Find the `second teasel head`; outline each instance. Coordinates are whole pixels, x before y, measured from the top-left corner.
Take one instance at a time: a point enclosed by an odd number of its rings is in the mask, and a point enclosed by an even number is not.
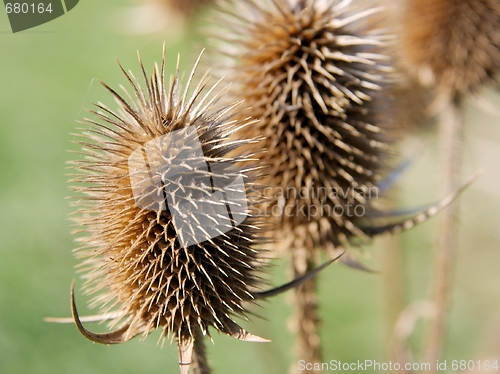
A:
[[[162,329],[162,336],[175,338],[179,347],[181,371],[187,373],[195,336],[209,335],[210,328],[242,340],[263,340],[246,332],[233,320],[233,316],[245,316],[245,303],[254,300],[253,291],[261,285],[262,233],[266,226],[260,215],[262,200],[255,182],[259,172],[258,168],[243,166],[253,155],[241,150],[242,146],[255,142],[252,138],[229,139],[230,135],[253,123],[251,119],[235,119],[237,103],[216,111],[214,104],[223,92],[210,99],[202,92],[208,80],[205,76],[199,85],[188,96],[190,78],[184,91],[180,91],[177,71],[167,87],[164,81],[164,60],[149,78],[141,62],[145,90],[133,75],[122,70],[133,91],[134,100],[126,92],[124,96],[102,83],[119,104],[119,111],[114,111],[99,103],[92,119],[88,119],[80,136],[83,147],[82,156],[73,163],[76,175],[72,182],[73,189],[81,193],[77,201],[76,221],[81,237],[76,252],[87,274],[86,291],[91,294],[97,293],[90,306],[116,311],[118,330],[104,334],[91,333],[81,325],[73,298],[72,305],[75,323],[84,336],[96,342],[108,344],[122,343],[140,334],[144,337],[156,329]],[[208,92],[218,90],[214,85]]]
[[[402,39],[403,51],[409,65],[424,84],[436,86],[440,94],[444,94],[452,98],[456,94],[466,95],[476,93],[482,85],[495,81],[500,71],[500,3],[496,0],[406,0],[403,16]]]
[[[273,195],[279,198],[274,211],[279,210],[280,232],[284,241],[293,240],[286,247],[317,249],[321,247],[332,255],[336,255],[355,238],[368,239],[359,226],[354,211],[363,209],[371,203],[364,196],[370,189],[374,188],[384,170],[384,161],[389,155],[389,146],[392,141],[389,101],[383,94],[388,72],[387,59],[383,52],[387,36],[378,30],[375,9],[355,9],[348,1],[290,0],[252,0],[243,2],[222,2],[220,10],[214,15],[223,29],[214,32],[215,58],[221,61],[221,75],[226,75],[231,82],[231,97],[245,102],[251,113],[259,122],[244,129],[247,136],[261,135],[265,137],[266,153],[260,162],[271,165],[265,184],[274,186]]]

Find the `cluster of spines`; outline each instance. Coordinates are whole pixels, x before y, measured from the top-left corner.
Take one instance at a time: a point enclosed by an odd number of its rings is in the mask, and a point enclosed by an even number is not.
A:
[[[80,208],[76,222],[89,236],[80,238],[81,246],[77,250],[78,256],[84,258],[83,267],[88,271],[87,292],[92,293],[102,291],[91,303],[95,306],[107,305],[108,309],[118,306],[116,323],[125,318],[118,330],[104,334],[93,334],[81,326],[74,302],[73,310],[77,324],[86,337],[101,343],[120,343],[140,334],[146,335],[160,327],[164,336],[176,337],[180,352],[187,352],[181,360],[191,359],[194,338],[198,329],[207,336],[209,327],[242,340],[262,340],[246,332],[233,321],[232,315],[245,316],[244,302],[253,302],[253,292],[259,288],[262,250],[258,245],[265,243],[258,231],[266,226],[259,215],[261,200],[253,175],[259,172],[257,167],[247,167],[240,171],[245,184],[238,191],[240,198],[231,200],[229,191],[223,201],[230,206],[246,206],[244,220],[230,215],[224,224],[230,229],[220,229],[217,236],[206,235],[204,228],[188,222],[185,234],[202,232],[203,240],[193,245],[183,245],[173,221],[174,210],[189,210],[189,206],[199,207],[201,196],[217,192],[217,183],[202,184],[199,180],[233,179],[231,164],[242,164],[251,157],[250,153],[231,157],[227,154],[254,140],[230,140],[229,135],[254,122],[249,119],[237,120],[233,118],[236,104],[217,110],[213,106],[218,98],[200,97],[208,78],[204,77],[189,100],[187,94],[194,69],[183,95],[179,93],[178,72],[174,76],[168,93],[164,86],[164,58],[161,68],[156,67],[149,80],[141,63],[146,85],[145,93],[131,73],[124,72],[136,95],[136,104],[131,104],[111,88],[104,84],[121,106],[120,112],[115,112],[98,103],[97,120],[87,120],[83,135],[83,157],[73,164],[79,174],[73,179],[74,189],[86,195],[75,203]],[[174,163],[180,168],[187,168],[176,177],[167,176],[165,169],[155,169],[150,158],[150,172],[142,175],[149,190],[142,189],[143,196],[134,196],[133,178],[130,161],[131,154],[152,141],[175,131],[187,138],[189,128],[194,128],[195,138],[199,139],[203,152],[201,156],[189,148],[189,139],[181,139],[174,149],[186,159],[176,161],[176,155],[159,161]],[[204,209],[198,210],[198,219],[215,220],[220,219],[208,198]],[[186,193],[171,205],[167,204],[166,190],[173,185],[177,188],[184,188]],[[164,158],[166,149],[160,148],[155,156]],[[156,179],[163,182],[159,188],[149,182]],[[187,180],[185,187],[179,179]],[[212,201],[216,205],[222,201]]]
[[[308,248],[324,247],[334,255],[339,253],[336,249],[346,247],[351,237],[366,238],[353,219],[346,215],[320,214],[318,219],[299,214],[305,206],[325,207],[330,211],[370,204],[360,197],[362,191],[374,188],[384,170],[384,160],[388,157],[392,134],[391,122],[380,113],[379,107],[391,105],[382,92],[387,84],[388,59],[382,52],[386,36],[377,31],[373,17],[377,9],[353,12],[348,2],[331,3],[309,0],[278,0],[272,1],[254,0],[248,2],[226,5],[218,15],[232,31],[223,30],[217,38],[217,51],[228,56],[228,63],[220,69],[228,75],[233,83],[231,96],[244,100],[251,109],[252,116],[259,119],[258,123],[245,129],[246,136],[258,134],[265,135],[267,152],[259,162],[269,164],[271,168],[265,183],[277,187],[276,196],[293,188],[297,190],[307,189],[310,197],[315,195],[314,188],[337,192],[356,191],[347,198],[337,196],[320,200],[316,197],[296,198],[285,198],[283,209],[289,212],[280,216],[283,233],[300,230]],[[224,9],[238,9],[233,13]]]

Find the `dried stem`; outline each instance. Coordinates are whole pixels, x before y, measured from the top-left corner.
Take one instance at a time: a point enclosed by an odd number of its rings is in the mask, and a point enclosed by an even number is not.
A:
[[[205,344],[205,338],[202,333],[200,328],[196,328],[194,339],[194,345],[193,354],[191,362],[191,368],[192,374],[210,374],[211,370],[207,362]]]
[[[458,207],[456,202],[441,213],[441,224],[439,234],[439,247],[436,254],[435,277],[433,288],[434,294],[435,317],[432,321],[426,349],[426,362],[434,363],[441,357],[445,338],[446,320],[451,290],[452,272],[454,260],[454,253],[456,249],[458,232],[457,227]],[[440,147],[442,154],[442,167],[443,195],[448,196],[460,187],[461,148],[463,133],[463,114],[460,104],[460,100],[458,96],[442,110],[440,121]],[[435,365],[431,365],[430,374],[435,373]]]
[[[318,331],[319,319],[317,313],[316,276],[296,288],[294,292],[293,306],[294,310],[293,321],[294,332],[297,334],[295,342],[295,349],[297,360],[303,360],[307,363],[320,363],[320,340]],[[296,278],[301,275],[314,269],[315,265],[310,253],[304,249],[295,248],[292,252],[293,260],[293,265]],[[321,371],[309,370],[300,371],[295,365],[292,368],[292,373],[313,373],[317,374]]]

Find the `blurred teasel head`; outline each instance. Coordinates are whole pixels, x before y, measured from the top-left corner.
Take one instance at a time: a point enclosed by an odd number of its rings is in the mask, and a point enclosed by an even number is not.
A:
[[[500,70],[500,2],[496,0],[406,0],[403,21],[403,51],[409,65],[425,85],[435,85],[439,93],[451,98],[456,94],[466,95],[472,93],[476,93],[482,85],[493,81]]]
[[[170,9],[179,12],[185,16],[191,16],[202,7],[209,5],[215,1],[213,0],[156,0],[161,2]]]
[[[279,199],[271,213],[279,216],[284,247],[316,249],[321,247],[334,257],[355,238],[369,239],[357,224],[357,219],[370,203],[367,193],[376,188],[392,140],[390,103],[383,94],[390,68],[384,50],[388,37],[377,25],[379,9],[357,9],[347,1],[301,0],[252,0],[247,1],[224,1],[214,16],[221,27],[213,32],[213,42],[217,51],[216,58],[223,61],[220,65],[220,74],[228,77],[232,84],[229,97],[244,101],[253,117],[259,119],[258,123],[244,129],[246,136],[264,135],[266,152],[261,161],[271,166],[265,185],[274,186],[273,195]]]
[[[240,340],[263,341],[243,330],[233,319],[234,315],[245,316],[244,303],[254,300],[252,292],[260,283],[262,235],[258,231],[265,226],[260,217],[262,198],[254,181],[259,168],[244,165],[254,155],[239,151],[243,146],[257,142],[253,139],[230,140],[230,135],[254,124],[253,119],[235,119],[237,102],[215,111],[214,104],[224,93],[215,86],[203,94],[209,78],[205,75],[192,94],[187,95],[196,65],[184,90],[180,90],[178,70],[171,79],[170,86],[165,87],[165,54],[161,66],[156,65],[149,79],[141,62],[145,91],[131,73],[123,72],[132,88],[134,99],[126,92],[123,96],[103,83],[119,104],[119,111],[114,111],[99,103],[92,119],[87,119],[81,136],[82,156],[72,164],[77,173],[71,186],[82,195],[77,201],[76,222],[82,235],[77,253],[87,274],[86,291],[91,294],[98,293],[91,303],[92,307],[101,306],[107,312],[112,309],[117,318],[110,324],[118,329],[105,334],[92,333],[83,327],[77,312],[72,291],[72,309],[75,323],[82,334],[93,341],[107,344],[122,343],[140,334],[144,337],[157,328],[162,329],[162,336],[175,338],[179,348],[181,372],[188,373],[195,336],[209,335],[209,327]]]

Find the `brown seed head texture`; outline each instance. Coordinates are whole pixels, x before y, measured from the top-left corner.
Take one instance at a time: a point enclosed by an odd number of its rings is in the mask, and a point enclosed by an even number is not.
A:
[[[169,8],[180,12],[186,16],[190,16],[194,14],[197,10],[204,6],[205,6],[214,2],[214,0],[159,0],[162,2]]]
[[[177,72],[172,79],[169,88],[164,86],[164,59],[161,67],[156,66],[149,80],[140,62],[146,85],[145,93],[131,73],[124,72],[136,96],[133,101],[127,92],[123,97],[103,83],[119,104],[120,110],[115,112],[97,103],[96,120],[86,119],[83,135],[83,157],[73,163],[78,174],[73,181],[75,190],[84,195],[78,202],[77,221],[83,236],[76,252],[83,261],[82,266],[88,271],[86,289],[91,294],[99,292],[90,305],[111,307],[125,320],[117,331],[104,334],[93,334],[82,327],[73,302],[75,322],[85,336],[97,342],[110,344],[124,342],[139,334],[144,336],[161,327],[163,337],[171,336],[177,338],[181,362],[189,363],[196,329],[207,335],[209,327],[242,340],[262,340],[241,329],[231,315],[245,316],[244,302],[253,300],[252,290],[260,284],[259,272],[261,268],[259,243],[263,243],[257,228],[264,227],[259,216],[260,193],[255,193],[254,173],[259,173],[254,167],[240,168],[251,155],[228,157],[227,153],[255,140],[230,140],[229,135],[253,123],[248,119],[234,120],[236,103],[216,111],[213,106],[223,91],[211,99],[201,93],[209,79],[205,76],[189,98],[189,81],[184,92],[180,91]],[[208,233],[210,222],[219,221],[217,234]],[[204,237],[198,243],[188,245],[196,235]],[[224,206],[222,213],[233,212],[223,218],[219,206]],[[181,366],[181,372],[186,373],[190,365]],[[142,170],[140,160],[147,160]],[[217,195],[212,199],[204,199],[211,194]],[[230,184],[239,180],[245,184]]]
[[[410,64],[425,84],[434,84],[444,93],[448,95],[474,93],[484,84],[492,81],[500,70],[500,2],[496,0],[407,0],[403,21],[403,42],[404,52]]]
[[[401,22],[403,5],[402,2],[388,0],[382,2],[383,6],[383,10],[380,21],[381,26],[389,30],[388,33],[393,36],[388,43],[386,55],[391,56],[390,66],[394,69],[391,79],[387,94],[392,104],[393,115],[392,118],[394,125],[395,136],[399,139],[407,138],[411,134],[419,133],[430,129],[430,122],[428,116],[427,109],[431,103],[431,93],[429,89],[420,85],[415,75],[411,73],[402,53],[402,39],[400,36],[404,33],[405,25]],[[380,0],[375,1],[381,4]]]
[[[226,5],[217,15],[219,24],[227,25],[225,29],[216,33],[216,45],[220,55],[227,55],[223,70],[232,83],[231,98],[241,99],[259,122],[245,129],[246,135],[259,134],[265,136],[267,153],[263,156],[263,163],[271,165],[266,185],[275,186],[272,194],[280,199],[271,214],[279,216],[282,239],[287,242],[284,247],[316,249],[322,247],[332,256],[338,255],[354,238],[368,239],[356,222],[355,212],[359,212],[370,204],[366,196],[376,185],[391,139],[389,121],[378,112],[389,104],[379,99],[385,83],[387,57],[381,53],[387,37],[377,30],[374,16],[378,9],[371,9],[354,12],[349,1],[281,0],[253,0]]]

